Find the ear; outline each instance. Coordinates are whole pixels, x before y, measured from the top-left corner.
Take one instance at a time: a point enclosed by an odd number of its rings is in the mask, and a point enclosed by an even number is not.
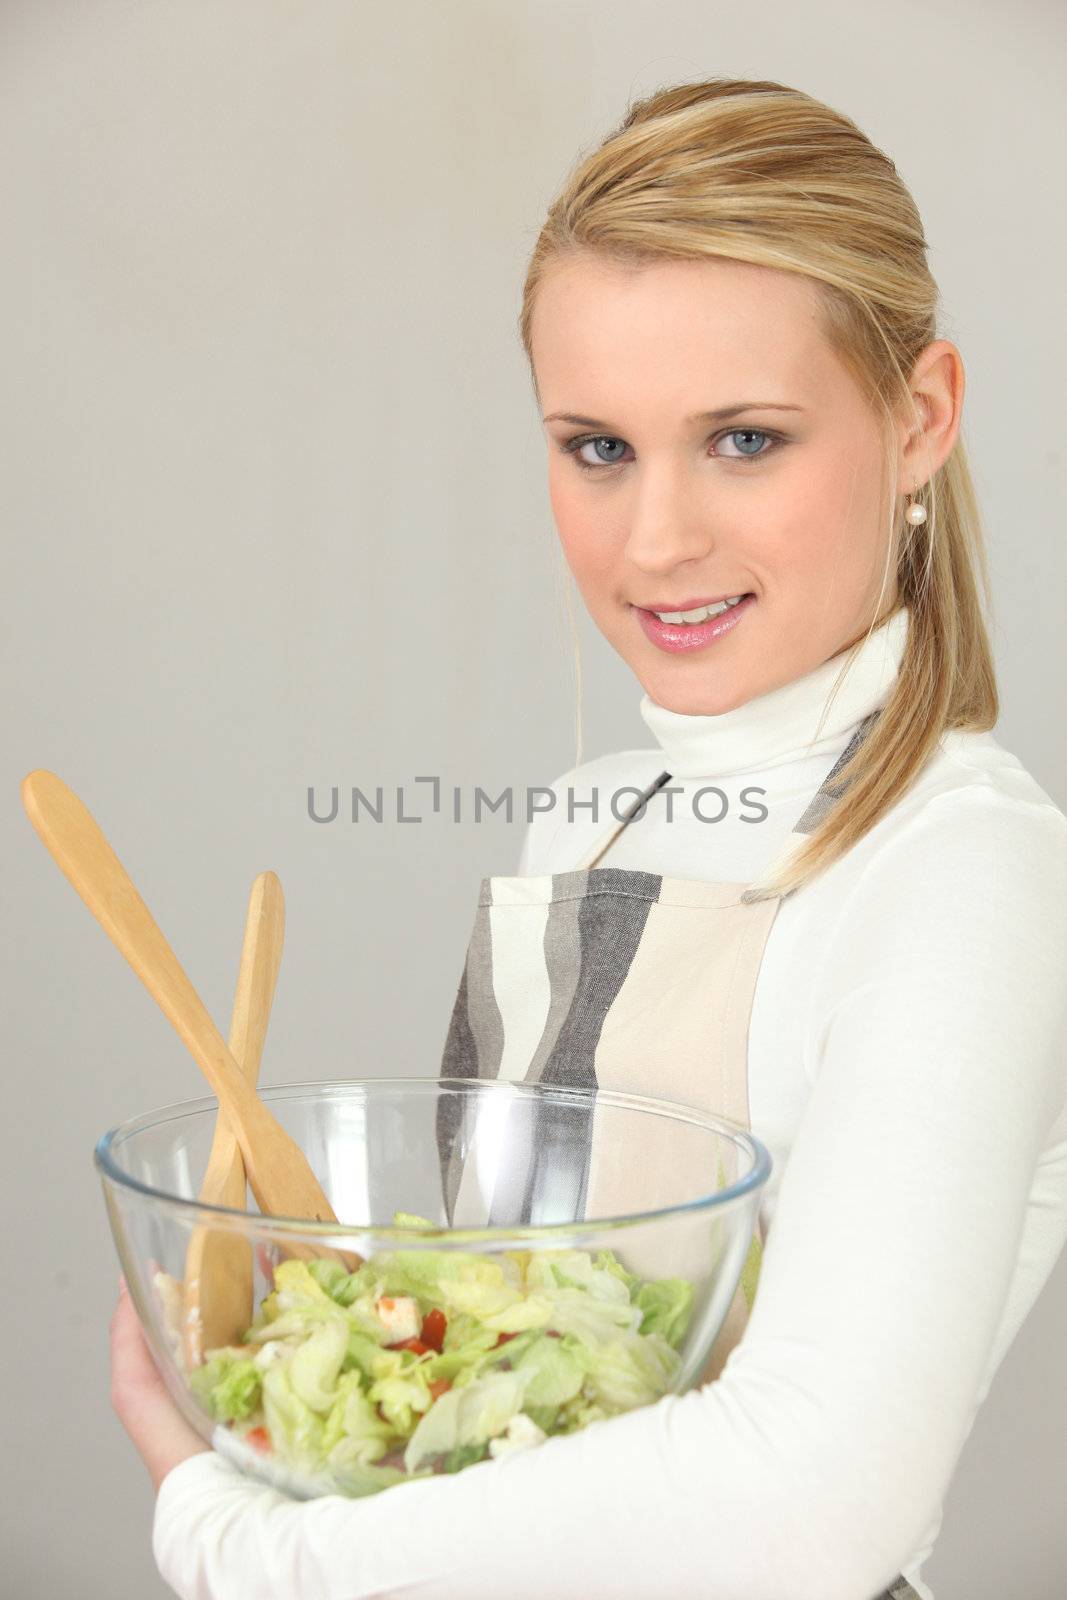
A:
[[[958,349],[950,340],[938,339],[927,345],[915,362],[909,382],[909,388],[919,419],[919,427],[911,415],[903,418],[898,492],[903,495],[914,493],[928,481],[949,455],[956,441],[961,425],[965,378],[962,357]]]

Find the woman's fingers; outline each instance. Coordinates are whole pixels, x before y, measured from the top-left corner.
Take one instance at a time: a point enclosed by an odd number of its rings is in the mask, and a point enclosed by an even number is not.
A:
[[[171,1468],[191,1456],[209,1448],[180,1414],[161,1379],[128,1292],[122,1284],[110,1324],[111,1402],[119,1420],[145,1463],[156,1489]]]
[[[123,1421],[130,1406],[164,1389],[162,1383],[141,1329],[137,1314],[128,1292],[122,1287],[110,1323],[111,1367],[111,1397],[113,1406]]]

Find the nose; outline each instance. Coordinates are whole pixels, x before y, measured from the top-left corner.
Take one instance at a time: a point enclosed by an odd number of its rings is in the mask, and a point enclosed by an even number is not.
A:
[[[651,473],[647,468],[636,487],[630,511],[629,530],[624,551],[626,558],[643,573],[653,576],[669,575],[686,562],[700,562],[713,553],[716,541],[707,508],[701,505],[684,472],[665,469]]]

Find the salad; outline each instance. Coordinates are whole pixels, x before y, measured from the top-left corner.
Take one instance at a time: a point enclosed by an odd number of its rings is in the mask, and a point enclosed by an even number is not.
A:
[[[488,1255],[429,1249],[377,1253],[351,1273],[335,1258],[283,1260],[274,1270],[274,1284],[238,1345],[213,1349],[187,1377],[195,1396],[236,1445],[323,1491],[358,1496],[524,1448],[653,1401],[672,1389],[681,1364],[679,1350],[692,1312],[693,1286],[683,1278],[643,1281],[627,1271],[611,1251],[537,1250]],[[413,1214],[395,1212],[396,1226],[433,1228],[437,1225]]]

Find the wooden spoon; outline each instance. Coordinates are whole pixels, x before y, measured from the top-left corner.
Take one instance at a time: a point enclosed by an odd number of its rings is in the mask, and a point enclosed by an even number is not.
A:
[[[238,1065],[177,958],[95,820],[79,797],[53,772],[37,768],[22,781],[21,796],[30,821],[57,864],[162,1009],[201,1068],[235,1132],[252,1190],[262,1214],[331,1222],[338,1221],[303,1152],[264,1105]],[[337,1252],[294,1246],[292,1253],[329,1255]],[[363,1257],[341,1255],[358,1267]]]
[[[240,1234],[200,1224],[193,1230],[186,1253],[181,1324],[182,1343],[187,1369],[202,1363],[205,1349],[237,1344],[253,1317],[253,1258],[251,1242]],[[282,953],[284,929],[284,899],[279,878],[269,871],[258,874],[250,892],[239,972],[228,1043],[249,1084],[256,1085]],[[198,1197],[204,1204],[244,1211],[246,1201],[246,1176],[241,1150],[224,1110],[219,1107],[209,1158]]]

